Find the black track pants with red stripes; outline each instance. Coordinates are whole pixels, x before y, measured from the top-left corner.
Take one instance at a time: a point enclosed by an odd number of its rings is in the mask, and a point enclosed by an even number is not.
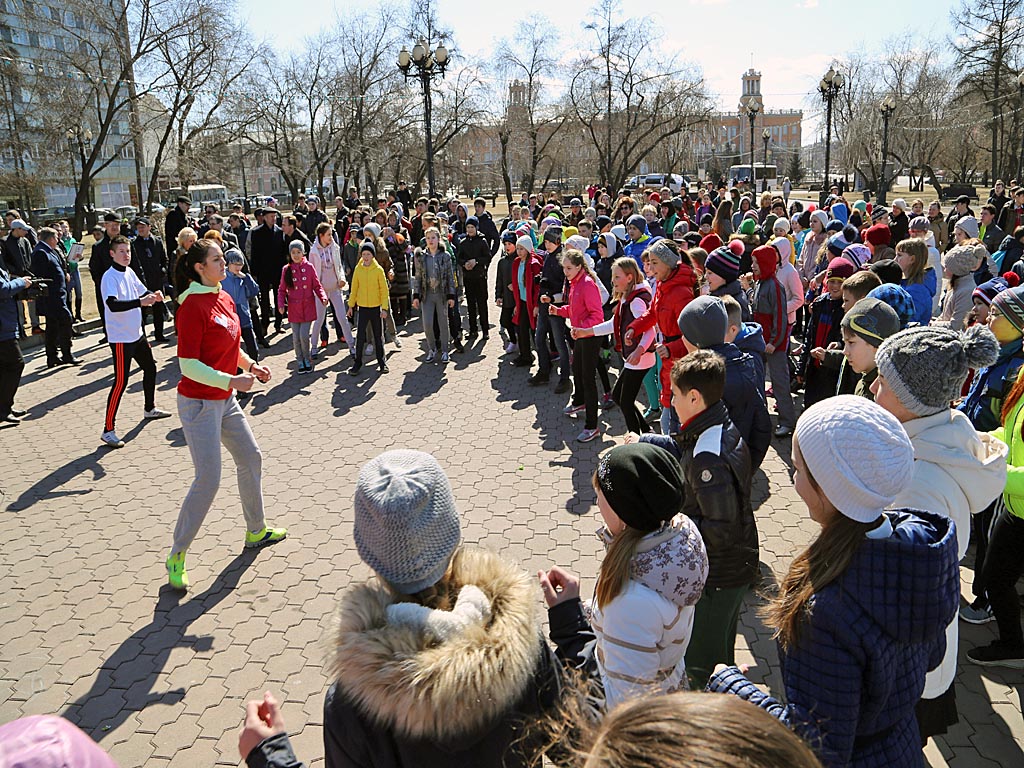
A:
[[[121,343],[113,343],[109,345],[113,355],[115,378],[107,400],[104,431],[113,431],[115,427],[115,420],[121,399],[127,386],[131,360],[135,360],[143,371],[143,386],[146,411],[151,410],[155,407],[156,367],[150,346],[144,336],[135,342]]]

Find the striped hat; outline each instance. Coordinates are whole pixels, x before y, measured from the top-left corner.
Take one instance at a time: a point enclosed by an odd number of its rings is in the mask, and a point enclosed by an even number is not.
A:
[[[850,243],[844,236],[842,231],[828,238],[827,243],[828,253],[835,258],[842,257],[843,253]]]
[[[1011,271],[987,281],[978,286],[972,294],[972,299],[978,299],[987,305],[991,306],[995,297],[1004,290],[1019,285],[1020,279],[1018,275]]]
[[[739,273],[740,259],[744,251],[743,244],[738,240],[731,240],[728,245],[717,248],[710,253],[705,262],[705,271],[711,271],[728,282],[738,279]]]
[[[1024,285],[1013,288],[1009,288],[998,293],[992,300],[991,306],[999,311],[1019,332],[1024,333]]]

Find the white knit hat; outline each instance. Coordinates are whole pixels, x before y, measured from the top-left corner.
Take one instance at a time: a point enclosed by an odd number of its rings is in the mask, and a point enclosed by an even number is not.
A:
[[[878,518],[884,508],[891,504],[910,478],[914,463],[913,447],[903,427],[895,417],[874,402],[854,395],[842,395],[822,400],[807,409],[796,424],[795,441],[811,476],[837,510],[847,517],[858,522],[868,523]]]
[[[449,481],[435,458],[429,454],[413,450],[394,450],[383,453],[363,466],[358,476],[354,504],[354,537],[357,550],[364,562],[401,594],[413,594],[436,584],[444,575],[461,538],[460,523]]]

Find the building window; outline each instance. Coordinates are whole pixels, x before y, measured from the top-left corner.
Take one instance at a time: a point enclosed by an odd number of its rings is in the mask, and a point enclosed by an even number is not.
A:
[[[11,44],[13,43],[13,38],[12,31],[9,26],[3,25],[5,26],[0,26],[0,40],[6,43]]]

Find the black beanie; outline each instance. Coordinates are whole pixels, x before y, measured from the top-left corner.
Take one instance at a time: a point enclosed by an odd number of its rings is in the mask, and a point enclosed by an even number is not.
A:
[[[612,509],[629,527],[645,532],[655,531],[665,522],[676,516],[682,508],[685,482],[679,463],[669,451],[648,443],[635,443],[612,448],[599,461],[597,471],[597,483]]]
[[[563,231],[561,226],[555,225],[549,225],[545,230],[542,240],[561,245]]]

